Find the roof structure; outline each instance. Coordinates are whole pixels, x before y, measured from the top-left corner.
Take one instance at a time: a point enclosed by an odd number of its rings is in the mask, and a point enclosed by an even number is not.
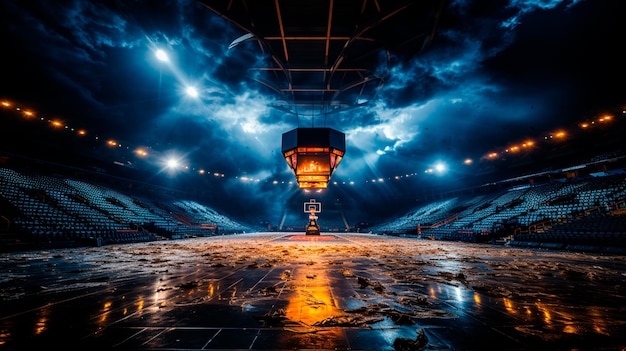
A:
[[[229,48],[235,50],[245,42],[256,41],[264,55],[256,67],[250,67],[250,77],[264,86],[276,92],[278,100],[273,107],[292,114],[325,115],[362,105],[370,100],[385,83],[389,74],[387,68],[392,52],[394,57],[413,57],[428,46],[437,28],[438,22],[447,0],[405,1],[352,0],[348,1],[323,0],[303,1],[265,0],[248,1],[244,0],[197,0],[202,4],[242,29],[247,33],[233,40]]]

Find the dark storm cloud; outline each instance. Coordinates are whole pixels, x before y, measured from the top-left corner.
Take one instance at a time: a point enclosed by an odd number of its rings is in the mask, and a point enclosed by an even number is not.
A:
[[[623,93],[618,88],[626,78],[620,50],[624,39],[622,20],[624,1],[450,1],[431,42],[418,56],[410,58],[381,54],[375,72],[381,85],[367,94],[361,106],[325,115],[310,116],[288,113],[277,107],[283,97],[254,79],[259,75],[252,68],[269,59],[253,39],[230,49],[229,44],[246,33],[194,0],[173,1],[94,2],[80,1],[4,1],[0,6],[0,33],[6,48],[2,56],[3,67],[11,67],[12,74],[4,76],[0,89],[3,98],[15,99],[102,136],[114,138],[130,146],[148,147],[154,155],[176,155],[194,170],[201,169],[226,174],[225,189],[237,193],[243,177],[258,181],[256,191],[247,191],[234,201],[233,209],[254,202],[266,203],[271,212],[296,195],[272,184],[272,180],[294,180],[280,153],[282,133],[297,127],[328,126],[346,133],[347,153],[334,178],[358,182],[420,173],[440,160],[449,164],[454,174],[463,175],[471,170],[460,165],[466,157],[475,160],[475,173],[485,153],[528,138],[537,138],[555,129],[573,126],[577,121],[623,103]],[[403,191],[389,184],[369,196],[388,198]],[[158,48],[168,53],[169,62],[159,62],[154,56]],[[197,98],[184,95],[189,85],[197,88]],[[481,170],[493,169],[486,163]],[[356,99],[347,92],[345,99]]]
[[[589,89],[583,85],[593,81],[581,81],[585,76],[594,77],[597,83],[606,82],[616,72],[602,72],[603,62],[614,60],[614,53],[607,59],[598,59],[597,53],[603,48],[613,47],[607,38],[617,35],[616,21],[610,21],[598,16],[589,18],[588,4],[569,2],[511,2],[508,7],[487,2],[458,2],[450,3],[450,8],[455,14],[452,21],[455,26],[441,29],[429,50],[411,62],[402,61],[392,68],[389,81],[380,94],[384,103],[378,111],[379,116],[393,110],[396,115],[411,111],[402,124],[403,129],[389,132],[390,140],[399,139],[405,154],[429,153],[436,149],[450,152],[450,157],[476,156],[492,147],[528,137],[529,124],[542,129],[554,128],[574,113],[581,116],[580,105],[571,106],[571,98]],[[431,136],[435,131],[439,135],[451,135],[450,144],[442,149],[438,141],[446,138]],[[600,38],[583,34],[591,28],[604,30]],[[583,72],[575,57],[590,60],[582,64],[589,73],[577,72],[574,67]],[[412,126],[420,132],[408,134],[411,140],[399,136]],[[608,8],[604,4],[593,8],[606,16]],[[392,129],[395,117],[389,119],[388,128]],[[609,103],[619,104],[619,96]],[[614,89],[609,95],[617,95]],[[431,133],[423,133],[428,127]],[[435,103],[436,108],[427,108]],[[620,66],[612,63],[610,67]],[[616,76],[623,76],[623,71]]]

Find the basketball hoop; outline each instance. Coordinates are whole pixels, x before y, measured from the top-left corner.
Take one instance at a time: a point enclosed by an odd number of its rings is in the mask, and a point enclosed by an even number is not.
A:
[[[305,213],[309,213],[309,219],[316,219],[318,218],[316,214],[322,212],[322,206],[321,202],[318,202],[314,199],[310,199],[310,201],[304,203],[304,211]]]
[[[309,214],[309,223],[306,228],[306,235],[320,235],[320,228],[317,222],[318,217],[316,214],[322,212],[321,203],[314,199],[310,199],[310,201],[304,203],[304,212]]]

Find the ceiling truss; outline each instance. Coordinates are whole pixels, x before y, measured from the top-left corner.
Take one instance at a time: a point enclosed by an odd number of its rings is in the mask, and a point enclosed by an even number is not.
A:
[[[266,58],[262,64],[249,68],[250,75],[259,85],[276,93],[279,101],[275,106],[286,112],[296,114],[327,114],[355,107],[372,100],[388,79],[391,56],[413,58],[428,46],[436,30],[439,18],[447,0],[400,1],[396,0],[310,0],[306,1],[272,0],[197,0],[202,4],[240,28],[245,33],[231,42],[230,49],[235,50],[244,43],[255,41]]]

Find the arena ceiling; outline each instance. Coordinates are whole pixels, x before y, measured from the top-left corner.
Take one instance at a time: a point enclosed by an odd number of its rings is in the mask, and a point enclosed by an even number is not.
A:
[[[0,130],[0,153],[25,154],[34,159],[61,162],[151,182],[212,197],[224,213],[249,215],[276,221],[289,199],[302,191],[293,186],[294,177],[281,152],[281,135],[297,127],[331,127],[346,134],[346,153],[324,197],[369,218],[397,215],[424,198],[448,190],[465,189],[539,170],[567,167],[558,162],[620,152],[624,130],[624,95],[621,86],[626,76],[621,45],[624,41],[623,18],[626,2],[610,0],[498,1],[466,0],[375,1],[371,0],[277,0],[58,1],[0,1],[0,35],[5,49],[0,57],[5,73],[0,81],[1,111],[7,115]],[[252,202],[258,211],[247,210]]]
[[[376,0],[346,1],[323,0],[307,1],[285,1],[273,0],[245,1],[198,0],[205,6],[247,32],[231,42],[230,49],[236,49],[242,42],[255,41],[264,56],[250,71],[251,78],[276,93],[281,100],[272,107],[294,114],[324,115],[358,106],[370,101],[383,86],[389,75],[391,52],[397,57],[414,57],[429,45],[437,29],[438,22],[447,1],[443,0],[415,1],[380,1]]]

